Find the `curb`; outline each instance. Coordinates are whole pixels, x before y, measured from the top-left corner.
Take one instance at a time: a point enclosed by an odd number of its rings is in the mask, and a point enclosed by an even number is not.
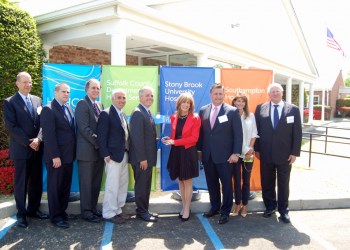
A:
[[[331,209],[350,208],[350,198],[326,198],[322,199],[313,199],[293,200],[289,200],[289,208],[291,211],[304,210]],[[150,210],[162,214],[177,214],[181,209],[181,202],[175,200],[171,198],[172,193],[168,193],[158,198],[152,198],[150,201]],[[202,213],[210,210],[209,193],[201,193],[201,199],[197,201],[193,201],[191,205],[191,211],[194,213]],[[16,214],[16,208],[15,201],[14,200],[6,202],[0,204],[0,219],[10,217]],[[249,212],[264,212],[265,207],[260,194],[258,194],[257,197],[249,202]],[[80,214],[80,201],[69,202],[67,213],[76,214]],[[127,214],[135,214],[136,207],[134,202],[126,203],[123,209]],[[48,213],[48,205],[47,200],[42,200],[41,207],[40,206],[41,211]],[[103,203],[99,202],[99,207],[101,207]]]

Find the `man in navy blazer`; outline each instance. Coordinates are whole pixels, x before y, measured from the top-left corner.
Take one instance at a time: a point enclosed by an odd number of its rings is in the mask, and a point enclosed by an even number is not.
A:
[[[237,109],[228,104],[224,103],[224,87],[220,84],[216,83],[211,87],[210,94],[212,103],[201,108],[199,113],[202,123],[200,131],[200,135],[197,146],[199,153],[199,158],[203,162],[210,199],[211,209],[202,215],[206,217],[211,217],[221,212],[219,224],[224,224],[228,222],[233,203],[232,177],[234,164],[236,164],[241,153],[243,136],[241,120]],[[220,182],[221,181],[223,197],[221,206]]]
[[[120,89],[115,89],[112,93],[112,105],[107,109],[101,112],[97,127],[97,142],[99,146],[99,151],[100,155],[104,160],[106,164],[105,170],[106,174],[106,179],[103,206],[103,218],[117,224],[125,222],[130,216],[122,212],[122,208],[125,204],[127,195],[128,183],[128,152],[130,144],[129,132],[124,112],[122,110],[126,103],[126,94],[124,90]]]
[[[84,99],[80,100],[76,106],[75,113],[77,132],[77,137],[76,158],[78,162],[79,181],[80,193],[80,205],[82,218],[89,222],[97,223],[100,222],[101,213],[97,209],[98,198],[100,193],[104,164],[103,158],[100,157],[98,153],[97,134],[97,123],[101,110],[103,110],[102,105],[96,100],[100,95],[100,82],[96,79],[91,79],[86,83],[85,90],[87,94]]]
[[[75,133],[74,118],[72,110],[70,106],[66,105],[69,99],[70,87],[64,83],[60,83],[55,86],[54,98],[51,103],[50,103],[43,108],[41,116],[41,123],[43,138],[45,144],[44,151],[44,155],[47,168],[47,181],[48,185],[47,189],[50,218],[51,222],[56,226],[62,228],[68,228],[69,224],[65,221],[68,219],[75,219],[76,217],[72,215],[68,215],[65,211],[68,206],[69,197],[72,178],[73,162],[75,158]]]
[[[277,83],[269,84],[268,92],[271,101],[258,105],[255,115],[259,137],[255,145],[256,156],[260,159],[260,166],[262,190],[262,195],[266,209],[263,216],[270,217],[275,213],[275,209],[278,208],[281,220],[286,223],[290,223],[290,218],[288,214],[289,184],[291,168],[292,165],[300,154],[302,137],[302,132],[300,112],[298,107],[292,104],[286,103],[282,101],[283,89],[281,85]],[[275,184],[277,175],[277,180],[278,198],[276,199],[276,189]]]
[[[17,75],[16,84],[18,88],[18,92],[4,101],[4,117],[5,123],[10,135],[10,158],[13,160],[15,168],[14,193],[17,210],[17,226],[24,228],[28,226],[26,216],[34,217],[47,220],[48,216],[39,210],[42,194],[42,136],[40,128],[40,122],[39,117],[42,106],[42,102],[39,97],[29,94],[32,87],[32,80],[30,75],[26,72],[21,72]],[[26,197],[28,193],[28,205],[26,209]]]

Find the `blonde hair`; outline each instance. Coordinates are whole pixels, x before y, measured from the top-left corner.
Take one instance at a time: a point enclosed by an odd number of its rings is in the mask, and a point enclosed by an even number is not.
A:
[[[189,113],[193,114],[194,112],[194,101],[193,97],[190,93],[186,92],[184,93],[182,93],[178,98],[176,104],[177,115],[178,117],[182,115],[181,110],[181,104],[184,103],[189,102],[190,104]]]

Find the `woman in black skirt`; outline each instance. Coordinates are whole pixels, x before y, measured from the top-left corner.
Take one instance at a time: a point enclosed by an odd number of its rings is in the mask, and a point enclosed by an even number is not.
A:
[[[171,116],[171,137],[162,137],[162,142],[166,145],[172,145],[167,166],[171,180],[178,179],[182,203],[182,209],[178,217],[183,221],[187,221],[190,216],[190,208],[193,190],[192,182],[192,178],[197,177],[199,174],[196,144],[198,140],[201,123],[199,116],[193,113],[194,111],[194,99],[190,93],[184,93],[179,96],[176,105],[177,112]]]

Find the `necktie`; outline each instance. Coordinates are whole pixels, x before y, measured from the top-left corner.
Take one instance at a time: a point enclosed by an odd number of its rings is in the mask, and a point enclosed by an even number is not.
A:
[[[72,118],[70,114],[66,105],[62,105],[62,107],[65,113],[65,115],[71,125],[72,119]]]
[[[277,109],[279,105],[273,105],[274,107],[274,119],[273,117],[274,125],[273,123],[274,127],[275,128],[276,128],[278,124],[279,120],[279,118],[278,109]]]
[[[218,108],[216,107],[214,107],[213,112],[213,114],[210,122],[211,126],[211,128],[213,128],[218,114]]]
[[[152,114],[150,110],[148,110],[148,111],[150,118],[151,123],[154,124],[154,120],[152,116]]]
[[[26,105],[32,117],[33,119],[34,117],[34,111],[31,101],[28,96],[24,99],[26,99]]]
[[[125,134],[125,149],[128,150],[129,150],[129,146],[128,139],[129,135],[128,132],[127,125],[124,112],[121,112],[120,117],[122,126],[124,130]]]
[[[100,111],[96,103],[93,103],[93,109],[96,117],[99,117]]]

